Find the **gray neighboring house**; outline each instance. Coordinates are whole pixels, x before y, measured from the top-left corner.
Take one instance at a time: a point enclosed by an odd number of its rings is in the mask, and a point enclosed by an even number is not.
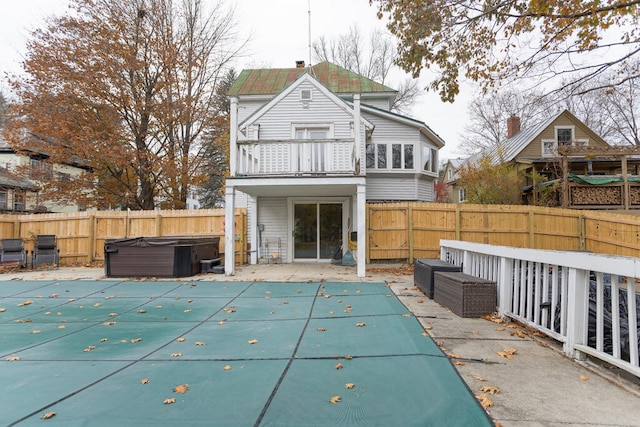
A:
[[[230,132],[230,175],[226,181],[226,248],[232,247],[236,237],[233,216],[235,207],[247,207],[248,229],[252,264],[276,259],[280,262],[330,262],[337,252],[347,253],[349,239],[356,242],[355,256],[358,276],[365,276],[365,262],[366,202],[405,201],[434,201],[434,185],[438,176],[438,152],[445,142],[423,122],[389,111],[397,91],[329,62],[323,62],[307,68],[303,63],[288,69],[251,69],[242,71],[228,93],[231,105]],[[233,252],[225,253],[225,273],[234,274]]]

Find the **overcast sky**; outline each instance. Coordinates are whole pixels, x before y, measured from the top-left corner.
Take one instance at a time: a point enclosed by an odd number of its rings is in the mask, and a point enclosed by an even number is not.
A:
[[[375,7],[369,6],[369,0],[226,0],[227,5],[236,7],[236,19],[240,36],[251,38],[246,55],[238,59],[236,68],[240,70],[247,67],[294,67],[296,59],[309,62],[309,3],[311,7],[311,37],[313,41],[323,35],[329,39],[347,31],[350,26],[357,23],[364,36],[375,28],[385,29],[384,22],[377,20]],[[43,26],[45,16],[64,14],[68,6],[68,0],[22,0],[3,5],[0,17],[0,71],[3,77],[0,83],[0,90],[7,92],[7,87],[4,78],[4,73],[19,73],[25,43],[31,30]],[[412,112],[414,118],[423,121],[445,140],[446,146],[441,152],[441,158],[454,158],[461,154],[458,147],[459,136],[467,119],[467,103],[473,97],[473,93],[465,92],[454,105],[442,103],[436,94],[426,91]],[[403,78],[400,72],[396,78]]]

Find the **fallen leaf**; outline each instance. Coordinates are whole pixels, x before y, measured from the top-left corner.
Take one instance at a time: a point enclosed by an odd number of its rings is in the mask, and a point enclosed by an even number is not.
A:
[[[316,329],[318,330],[316,331],[322,332],[326,331],[326,329],[322,327],[320,327]]]
[[[188,384],[182,384],[184,385],[179,385],[174,388],[173,391],[176,393],[182,394],[186,393],[187,390],[188,392],[189,386]]]
[[[194,343],[197,346],[202,346],[206,345],[206,343],[201,341],[198,341]]]
[[[149,379],[147,378],[145,378],[141,380],[140,383],[144,385],[149,383]]]
[[[348,389],[353,389],[355,386],[355,384],[353,383],[348,383],[344,386]]]
[[[17,305],[20,307],[23,306],[27,306],[32,304],[34,302],[31,300],[27,300]]]
[[[460,355],[451,353],[447,353],[447,355],[451,358],[457,359],[461,359],[463,357]]]
[[[227,365],[222,369],[226,370],[230,370],[233,368],[229,365]]]
[[[487,380],[483,377],[478,375],[474,375],[471,377],[479,381],[485,381]]]
[[[341,369],[343,368],[343,364],[341,363],[337,363],[339,364],[336,364],[334,368],[337,369]]]
[[[190,309],[186,309],[182,312],[187,313],[192,312],[192,310]]]
[[[171,356],[172,357],[178,357],[182,356],[182,353],[178,353],[180,352],[176,353],[172,353]]]
[[[401,316],[407,318],[411,316],[410,314],[406,313]]]
[[[219,321],[219,323],[218,321],[219,325],[223,325],[226,323],[223,321]]]
[[[60,325],[56,328],[59,329],[64,329],[67,327],[64,325]]]
[[[430,336],[427,332],[423,332],[422,335],[422,336],[426,337]]]
[[[509,324],[508,323],[507,328],[514,329],[518,329],[519,327],[519,325],[515,324]]]
[[[19,361],[21,358],[17,356],[14,356],[6,358],[6,361],[9,362]]]
[[[111,326],[116,324],[118,322],[112,321],[108,321],[110,322],[104,322],[103,325],[106,326]]]
[[[494,405],[492,400],[485,394],[483,394],[475,396],[479,401],[482,406],[485,410],[490,407]]]
[[[251,339],[253,340],[249,340],[248,343],[252,345],[253,344],[257,344],[258,342],[258,340],[256,339]]]
[[[138,338],[134,339],[131,339],[131,343],[137,343],[142,341],[142,338]]]
[[[108,338],[102,338],[101,337],[100,342],[107,342],[108,340]]]
[[[332,396],[329,401],[333,404],[337,403],[341,401],[341,396],[337,395],[333,396]]]
[[[138,310],[138,313],[146,313],[147,311],[148,310],[140,309],[142,310]]]
[[[178,342],[184,342],[185,340],[185,338],[181,337],[180,337],[175,340]]]
[[[117,313],[109,313],[108,316],[111,317],[116,317],[117,315]]]
[[[500,392],[500,389],[496,386],[481,386],[479,390],[483,392],[487,392],[492,395],[496,394]]]
[[[164,404],[172,404],[176,402],[176,399],[174,398],[168,398],[164,400]]]
[[[589,381],[590,379],[590,378],[584,375],[580,375],[579,378],[584,381]]]
[[[356,323],[356,327],[365,327],[366,325],[366,323],[362,322],[358,322],[360,323]]]
[[[424,301],[422,300],[418,300],[417,303],[420,304],[424,303]]]
[[[49,419],[53,417],[58,413],[52,411],[44,414],[39,418],[44,419]]]
[[[33,330],[32,329],[31,334],[40,334],[41,332],[41,330]]]
[[[432,330],[433,328],[433,327],[428,325],[423,327],[425,328],[423,329],[428,330]]]
[[[344,358],[348,360],[352,360],[353,357],[349,355],[345,355]]]
[[[498,327],[497,329],[496,327],[496,331],[503,331],[506,329],[502,327]]]
[[[6,310],[5,308],[0,308],[0,313],[3,312],[7,311]]]
[[[457,360],[453,363],[457,366],[464,366],[465,364],[466,363],[461,361]]]

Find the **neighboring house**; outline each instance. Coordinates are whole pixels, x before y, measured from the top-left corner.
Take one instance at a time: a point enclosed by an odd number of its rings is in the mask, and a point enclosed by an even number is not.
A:
[[[459,177],[459,169],[464,164],[465,160],[457,158],[459,159],[449,159],[444,167],[441,179],[447,186],[447,203],[457,203],[466,201],[466,197],[464,188],[456,187],[456,182]]]
[[[231,105],[230,154],[230,175],[226,182],[226,248],[232,247],[235,236],[233,217],[234,208],[247,204],[248,236],[252,251],[251,262],[256,263],[268,258],[286,262],[329,262],[342,244],[342,254],[348,249],[348,240],[357,240],[356,260],[358,276],[365,276],[366,201],[434,201],[434,184],[438,175],[438,150],[444,146],[444,141],[423,122],[389,111],[397,91],[326,61],[307,69],[300,60],[298,66],[290,69],[255,69],[242,71],[228,93]],[[233,253],[225,253],[226,274],[234,274]]]
[[[624,170],[619,156],[615,156],[615,150],[599,136],[568,110],[564,110],[526,129],[520,129],[520,119],[515,116],[510,117],[507,124],[508,134],[505,140],[467,159],[460,164],[450,160],[445,171],[447,182],[451,187],[451,194],[455,196],[454,202],[461,202],[465,200],[465,191],[457,183],[458,171],[463,164],[476,161],[482,156],[489,156],[493,164],[510,163],[516,167],[524,182],[523,195],[527,201],[533,202],[531,174],[535,172],[543,177],[542,182],[557,183],[559,188],[565,175],[580,185],[593,176],[608,177],[619,179]],[[578,195],[581,191],[567,192],[571,207],[594,207],[598,204],[591,201],[583,200]],[[640,163],[637,158],[630,157],[626,173],[637,176]],[[563,166],[562,148],[568,148],[575,151],[565,157],[567,165]],[[557,191],[557,205],[562,205],[562,191]],[[583,182],[579,184],[580,177],[584,177]]]
[[[0,135],[0,212],[9,213],[58,212],[75,212],[85,210],[76,204],[58,204],[41,200],[39,195],[41,179],[55,176],[59,179],[68,179],[81,173],[84,169],[77,165],[63,164],[52,164],[46,161],[46,154],[38,153],[22,154],[16,152]]]

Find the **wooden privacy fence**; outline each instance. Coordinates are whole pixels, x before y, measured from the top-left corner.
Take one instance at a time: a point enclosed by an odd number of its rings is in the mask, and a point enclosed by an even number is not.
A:
[[[83,263],[104,260],[104,242],[108,239],[160,236],[179,236],[220,237],[220,253],[225,251],[224,225],[225,217],[225,209],[210,209],[208,210],[142,211],[104,211],[69,213],[29,215],[0,215],[0,236],[5,237],[20,237],[24,239],[26,249],[32,250],[34,237],[39,234],[56,234],[62,263]],[[243,264],[246,260],[246,251],[242,250],[246,245],[246,209],[235,209],[235,227],[236,233],[235,242],[236,262]]]
[[[367,205],[367,261],[380,260],[405,259],[412,263],[415,258],[440,258],[440,239],[457,240],[523,248],[586,251],[597,253],[638,257],[640,253],[640,217],[613,213],[605,211],[589,211],[527,206],[453,204],[415,203],[383,203]]]
[[[640,257],[640,217],[613,213],[606,211],[588,211],[526,206],[415,203],[367,204],[367,262],[379,260],[407,260],[412,263],[415,258],[440,258],[440,239],[455,240],[524,248],[590,251],[596,253]],[[111,211],[31,215],[0,215],[0,237],[22,237],[26,242],[27,249],[31,250],[34,236],[38,234],[54,234],[58,236],[62,263],[81,263],[104,260],[103,247],[106,239],[148,236],[187,236],[220,237],[220,251],[224,253],[224,209],[206,210],[142,211],[127,212]],[[235,244],[236,262],[243,264],[248,261],[247,218],[246,209],[237,209],[235,219]]]

